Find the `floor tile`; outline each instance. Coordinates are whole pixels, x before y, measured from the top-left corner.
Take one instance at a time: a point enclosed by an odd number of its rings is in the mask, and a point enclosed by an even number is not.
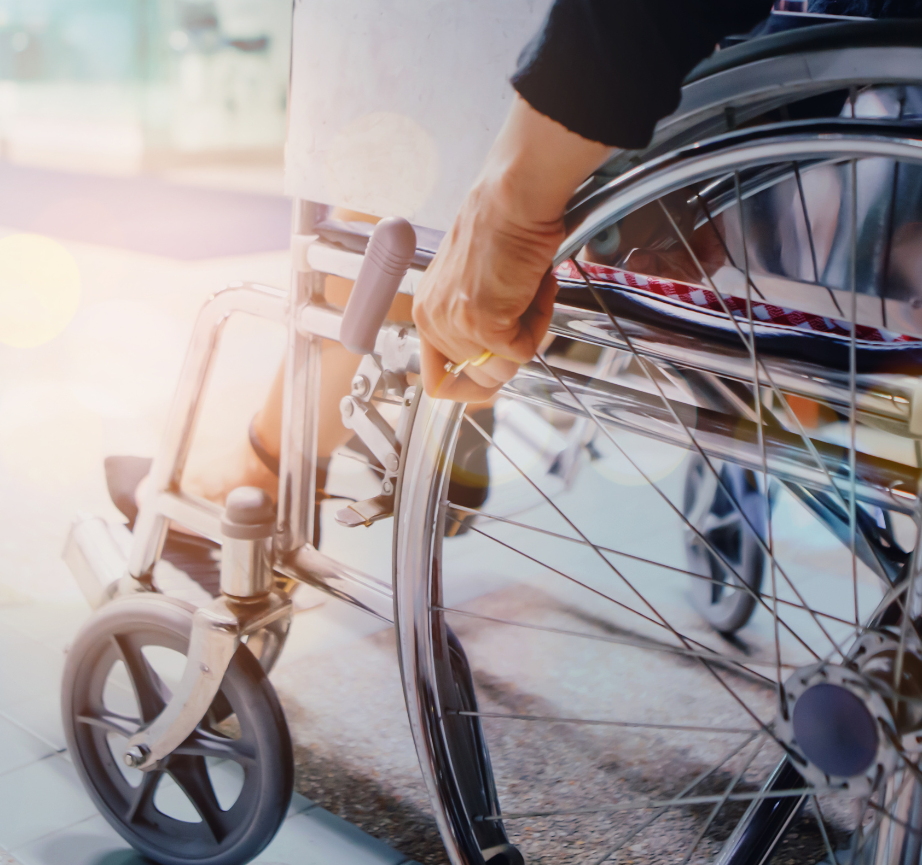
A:
[[[0,775],[19,768],[49,756],[57,751],[48,744],[7,719],[0,717]]]
[[[14,854],[22,865],[99,865],[150,865],[128,845],[109,825],[101,815],[96,816],[34,841],[15,850]]]
[[[73,641],[74,636],[91,614],[90,606],[84,601],[66,603],[30,603],[0,609],[0,624],[50,648],[62,651]]]
[[[0,776],[0,846],[12,851],[21,846],[95,815],[96,810],[80,783],[75,768],[59,755],[55,755]]]
[[[25,700],[45,694],[58,693],[65,657],[63,652],[55,650],[12,632],[0,633],[0,710]]]
[[[294,791],[286,817],[290,817],[316,807],[316,804],[311,800]]]
[[[66,748],[66,744],[61,717],[60,696],[56,693],[49,693],[17,703],[0,712],[0,717],[4,717],[43,741],[56,751],[61,751]]]
[[[298,814],[286,820],[275,839],[255,861],[253,865],[328,865],[335,862],[351,865],[399,865],[407,859],[401,854],[347,822],[319,807],[315,807],[305,813]]]

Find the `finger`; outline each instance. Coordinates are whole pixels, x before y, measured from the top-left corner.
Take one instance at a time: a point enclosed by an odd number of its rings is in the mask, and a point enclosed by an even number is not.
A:
[[[512,345],[522,353],[528,352],[531,359],[548,330],[553,316],[555,302],[558,289],[558,284],[552,272],[548,271],[543,278],[534,299],[520,320],[520,331]]]
[[[535,294],[529,306],[513,325],[500,333],[490,329],[484,329],[476,334],[477,341],[494,352],[496,356],[521,364],[526,363],[532,360],[542,339],[547,332],[552,319],[558,287],[557,281],[550,270],[542,278]]]
[[[463,372],[477,384],[483,387],[497,387],[512,379],[517,373],[520,366],[517,362],[501,357],[493,356],[480,366],[476,367],[469,365]]]
[[[491,387],[484,387],[476,383],[466,375],[462,374],[456,378],[452,376],[452,381],[444,386],[438,398],[450,399],[458,402],[473,403],[485,402],[498,392],[502,386],[501,383]]]
[[[426,393],[435,398],[452,400],[462,402],[482,402],[491,397],[501,386],[502,382],[490,382],[488,386],[482,386],[465,375],[455,376],[447,372],[444,367],[449,360],[426,340],[421,340],[420,345],[421,375]]]

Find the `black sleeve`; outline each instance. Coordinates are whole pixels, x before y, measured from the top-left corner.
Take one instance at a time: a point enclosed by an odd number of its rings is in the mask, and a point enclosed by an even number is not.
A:
[[[769,14],[773,0],[555,0],[542,29],[524,49],[512,85],[535,109],[582,136],[616,147],[635,149],[647,146],[657,121],[674,111],[679,102],[681,81],[690,70],[713,51],[717,42],[728,35],[746,32]]]

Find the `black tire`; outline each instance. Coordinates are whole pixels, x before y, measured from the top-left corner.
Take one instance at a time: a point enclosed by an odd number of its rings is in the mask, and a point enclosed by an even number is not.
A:
[[[147,724],[162,711],[167,693],[163,679],[142,648],[157,647],[186,655],[195,609],[179,601],[152,594],[114,600],[93,616],[78,635],[70,649],[64,671],[62,709],[67,743],[80,777],[101,813],[127,842],[146,857],[163,865],[241,865],[258,855],[273,838],[285,816],[293,788],[293,755],[289,732],[280,703],[262,668],[244,644],[239,647],[227,670],[214,708],[189,739],[152,771],[141,776],[137,786],[129,783],[130,771],[121,769],[121,754],[108,741],[120,727],[131,735],[140,724]],[[244,779],[235,799],[225,810],[213,785],[214,758],[240,765]],[[190,822],[160,810],[157,803],[167,777],[183,792],[200,817],[199,822]],[[107,696],[118,692],[119,661],[129,676],[141,719],[125,717],[106,706]],[[228,718],[228,708],[236,719],[239,737],[218,730],[218,718]]]
[[[684,489],[683,512],[688,516],[702,504],[704,513],[697,529],[736,571],[752,592],[734,587],[740,583],[699,537],[689,530],[685,531],[685,544],[689,570],[707,579],[692,578],[690,588],[695,607],[705,620],[720,633],[733,634],[747,624],[755,610],[765,565],[765,556],[752,531],[733,506],[724,489],[716,486],[707,503],[698,503],[699,494],[710,494],[702,485],[710,472],[698,453],[690,458]],[[767,528],[766,503],[753,472],[728,462],[720,468],[721,481],[739,505],[752,527],[758,531],[764,540]],[[708,522],[713,520],[716,525],[712,528]]]

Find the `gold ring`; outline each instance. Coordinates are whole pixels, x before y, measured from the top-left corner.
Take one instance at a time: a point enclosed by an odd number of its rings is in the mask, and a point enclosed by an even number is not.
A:
[[[478,367],[483,365],[493,356],[493,352],[489,350],[485,350],[482,354],[475,359],[468,359],[458,363],[447,362],[444,367],[445,371],[456,377],[468,366]]]

